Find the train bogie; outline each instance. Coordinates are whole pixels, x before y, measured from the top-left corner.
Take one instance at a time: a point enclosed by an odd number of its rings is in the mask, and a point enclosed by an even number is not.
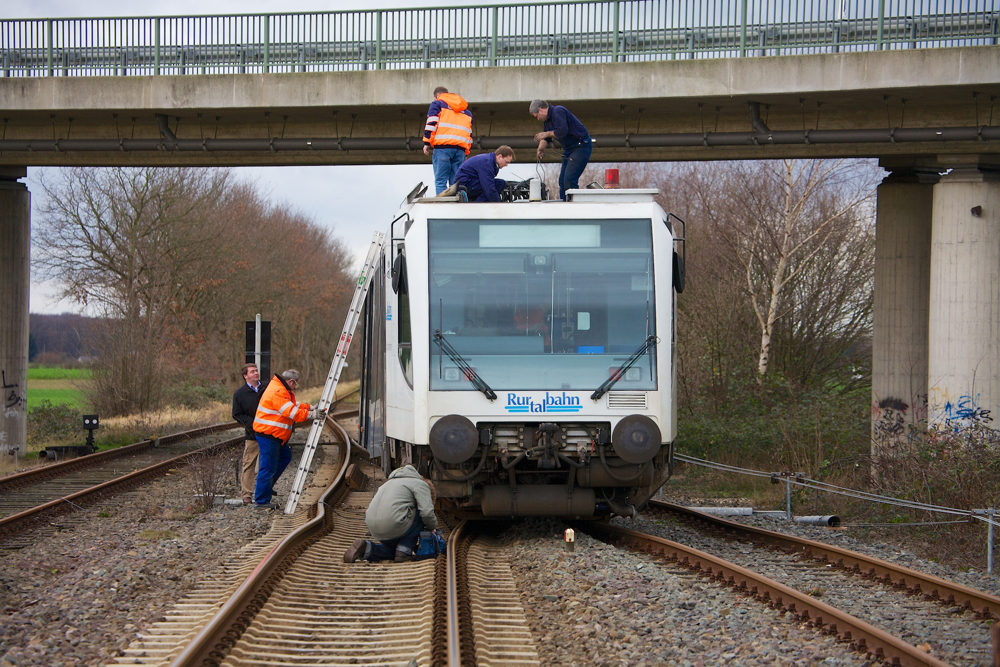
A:
[[[569,203],[468,204],[422,200],[407,205],[392,224],[379,274],[374,277],[366,305],[363,341],[362,442],[387,470],[410,462],[433,481],[439,498],[453,507],[492,516],[544,515],[587,518],[632,513],[670,476],[675,428],[675,288],[679,288],[675,230],[668,215],[653,201],[653,190],[572,191]]]

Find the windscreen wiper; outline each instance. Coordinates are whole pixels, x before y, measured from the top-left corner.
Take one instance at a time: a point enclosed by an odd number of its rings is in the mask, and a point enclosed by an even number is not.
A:
[[[444,337],[439,329],[434,332],[434,338],[442,350],[462,371],[472,384],[490,400],[495,400],[497,396],[487,383],[481,379],[475,371],[468,363],[453,347]]]
[[[649,349],[657,344],[658,339],[655,335],[650,335],[639,349],[635,351],[623,365],[613,372],[611,376],[591,395],[591,399],[596,401],[606,393],[624,376],[625,372],[635,364],[646,352]]]

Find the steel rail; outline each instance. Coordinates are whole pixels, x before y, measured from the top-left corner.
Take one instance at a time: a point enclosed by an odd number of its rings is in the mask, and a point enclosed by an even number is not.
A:
[[[220,431],[243,427],[235,422],[225,422],[181,432],[158,438],[151,438],[118,448],[97,452],[0,478],[0,494],[23,486],[37,483],[58,476],[131,454],[137,453],[161,444],[169,444],[182,440]]]
[[[461,632],[459,618],[460,607],[458,589],[458,552],[460,543],[465,537],[464,533],[468,528],[468,521],[462,520],[451,532],[447,541],[446,566],[447,575],[446,586],[446,616],[447,638],[447,663],[449,667],[462,667],[461,643]]]
[[[818,562],[831,564],[839,568],[887,583],[899,589],[934,600],[940,600],[961,608],[972,610],[978,618],[991,618],[1000,620],[1000,598],[980,591],[927,574],[922,573],[872,557],[827,544],[738,523],[663,501],[650,500],[650,507],[689,517],[731,533],[741,534],[751,538],[756,543],[762,543],[809,557]]]
[[[634,148],[793,145],[985,142],[1000,140],[1000,126],[985,126],[822,130],[777,130],[745,132],[670,133],[610,135],[593,135],[595,148]],[[0,152],[52,153],[79,152],[252,152],[270,153],[296,151],[304,152],[327,151],[416,151],[422,149],[423,141],[421,137],[382,137],[360,138],[337,137],[255,139],[251,138],[191,139],[170,138],[124,139],[0,139]],[[494,150],[503,144],[516,148],[535,148],[538,144],[529,136],[480,136],[473,139],[473,147],[483,150]]]
[[[331,419],[330,424],[342,439],[342,463],[336,477],[317,502],[308,509],[311,519],[294,530],[277,543],[214,616],[171,663],[171,667],[215,666],[219,665],[267,600],[277,581],[309,544],[333,529],[333,516],[326,508],[335,506],[349,491],[346,472],[351,462],[351,441],[345,429]]]
[[[687,568],[703,572],[720,583],[730,586],[772,606],[791,612],[799,619],[827,632],[834,633],[846,641],[857,650],[872,654],[891,664],[897,664],[903,667],[946,667],[946,663],[923,652],[906,642],[888,633],[806,594],[725,560],[686,546],[658,537],[606,524],[577,524],[582,531],[602,536],[607,540],[623,543],[632,548],[658,554]]]
[[[213,452],[242,443],[244,438],[240,436],[184,454],[74,493],[0,519],[0,536],[6,536],[28,528],[32,524],[41,519],[43,515],[51,515],[123,490],[134,487],[145,481],[207,452]]]

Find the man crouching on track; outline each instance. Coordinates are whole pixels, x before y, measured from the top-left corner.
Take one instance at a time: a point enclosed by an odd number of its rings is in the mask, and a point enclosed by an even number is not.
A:
[[[397,562],[414,560],[414,553],[421,531],[434,530],[437,526],[432,493],[428,481],[421,477],[413,466],[406,465],[393,471],[375,495],[366,513],[365,522],[372,536],[378,543],[357,538],[343,556],[345,563],[352,563],[360,559],[374,562],[393,559]]]
[[[298,388],[300,373],[292,368],[272,377],[259,402],[253,424],[260,451],[259,468],[255,486],[254,503],[260,508],[273,508],[271,501],[274,491],[274,485],[291,460],[291,447],[287,444],[292,434],[293,424],[304,422],[315,417],[315,411],[309,404],[296,402],[293,391]]]

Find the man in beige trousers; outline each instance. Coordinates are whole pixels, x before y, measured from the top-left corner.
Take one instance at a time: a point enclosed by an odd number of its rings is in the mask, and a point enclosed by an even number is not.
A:
[[[232,414],[233,418],[245,427],[245,442],[240,479],[243,504],[249,504],[253,502],[259,458],[259,447],[253,428],[253,423],[259,402],[264,388],[260,385],[259,370],[255,364],[245,364],[241,370],[245,383],[234,393]]]

